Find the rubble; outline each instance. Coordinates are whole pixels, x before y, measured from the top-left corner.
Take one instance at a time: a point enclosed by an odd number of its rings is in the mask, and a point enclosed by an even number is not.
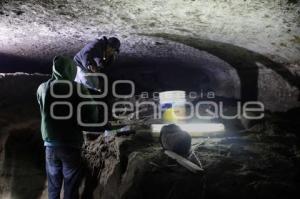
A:
[[[90,169],[97,172],[98,179],[93,194],[95,198],[184,198],[242,198],[290,198],[300,192],[297,188],[299,184],[300,165],[299,156],[300,147],[298,131],[300,127],[296,120],[285,123],[289,115],[281,113],[268,115],[265,121],[249,130],[241,133],[229,132],[217,137],[205,137],[194,139],[192,147],[195,154],[203,163],[204,173],[194,174],[164,154],[158,141],[139,134],[129,136],[117,137],[110,143],[105,143],[102,136],[95,140],[86,144],[85,156]],[[280,134],[269,134],[268,130],[275,130],[281,132]],[[195,157],[191,156],[189,158],[192,162],[196,163]],[[290,130],[289,125],[293,125],[294,131]],[[103,158],[100,162],[97,157]]]

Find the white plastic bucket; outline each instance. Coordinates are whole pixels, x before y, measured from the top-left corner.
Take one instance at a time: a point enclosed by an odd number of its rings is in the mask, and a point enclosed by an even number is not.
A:
[[[163,113],[168,109],[172,109],[172,112],[174,112],[176,119],[177,120],[184,120],[186,116],[186,107],[185,109],[186,101],[186,92],[184,91],[177,90],[173,91],[169,91],[161,92],[159,94],[159,100],[161,109]]]

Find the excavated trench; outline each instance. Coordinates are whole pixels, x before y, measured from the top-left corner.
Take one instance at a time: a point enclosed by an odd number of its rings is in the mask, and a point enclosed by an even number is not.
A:
[[[294,116],[298,114],[297,109],[291,110],[299,105],[299,81],[286,67],[252,51],[228,44],[173,35],[142,36],[126,47],[126,40],[122,53],[114,66],[105,71],[111,85],[113,81],[123,79],[133,80],[136,93],[147,92],[151,93],[167,90],[184,90],[188,92],[195,91],[199,96],[198,100],[205,100],[207,91],[214,92],[217,100],[234,102],[230,107],[235,107],[235,101],[259,100],[264,103],[267,113],[265,119],[257,123],[244,133],[230,132],[219,137],[201,138],[193,140],[195,153],[203,162],[206,173],[199,175],[193,174],[166,157],[157,142],[143,135],[116,138],[108,144],[104,143],[102,137],[86,143],[83,152],[85,159],[85,182],[82,186],[81,191],[85,198],[179,198],[249,198],[284,198],[298,193],[300,153],[298,128],[300,129]],[[39,117],[35,94],[36,89],[40,83],[49,78],[47,75],[18,73],[20,74],[0,74],[0,83],[1,98],[0,105],[0,164],[1,168],[0,185],[0,198],[46,198],[46,179],[44,171],[44,163],[43,148],[39,130]],[[112,99],[111,86],[109,86],[108,102]]]

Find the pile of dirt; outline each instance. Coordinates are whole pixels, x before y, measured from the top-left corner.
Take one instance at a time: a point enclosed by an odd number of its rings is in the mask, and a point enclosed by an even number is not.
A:
[[[227,132],[222,135],[193,139],[192,149],[203,165],[204,172],[199,174],[192,173],[164,154],[158,140],[148,139],[138,133],[130,136],[117,137],[107,144],[102,136],[91,142],[86,143],[84,155],[88,168],[94,172],[94,187],[90,190],[94,198],[136,199],[141,198],[219,198],[274,198],[290,198],[300,193],[297,188],[300,184],[300,148],[299,131],[300,127],[294,116],[300,112],[296,109],[286,113],[277,113],[267,114],[265,119],[248,130],[241,132]],[[195,162],[195,157],[189,156],[190,160]]]
[[[92,174],[93,178],[97,180],[92,191],[89,187],[85,187],[91,191],[94,198],[169,198],[173,198],[177,199],[185,197],[192,198],[199,198],[203,193],[204,177],[200,174],[195,175],[179,165],[173,160],[167,157],[163,152],[158,142],[141,138],[144,136],[134,135],[126,136],[117,137],[108,143],[105,142],[103,136],[91,142],[85,144],[83,155],[86,161],[87,168]],[[89,186],[90,182],[85,184]],[[85,190],[83,195],[87,194]]]
[[[114,159],[115,161],[119,161],[119,153],[117,149],[116,142],[115,144],[114,139],[112,139],[108,142],[106,142],[104,136],[101,135],[95,140],[84,144],[83,148],[83,152],[82,155],[84,159],[87,164],[87,168],[92,172],[93,176],[96,175],[99,179],[102,174],[102,172],[105,166],[107,167],[108,166],[104,163],[110,159]]]

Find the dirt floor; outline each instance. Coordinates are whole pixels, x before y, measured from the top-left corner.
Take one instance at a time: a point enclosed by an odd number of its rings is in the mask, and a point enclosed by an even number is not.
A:
[[[116,138],[107,143],[100,137],[86,143],[83,149],[83,155],[86,164],[85,179],[81,189],[82,195],[86,198],[179,198],[187,197],[192,198],[292,198],[299,193],[300,174],[299,165],[300,161],[299,124],[295,116],[299,114],[299,110],[294,110],[287,113],[269,114],[265,120],[253,126],[251,130],[243,132],[229,132],[216,136],[193,139],[193,150],[202,163],[205,171],[199,174],[192,173],[169,158],[164,154],[158,142],[152,139],[145,134],[137,134],[133,136]],[[1,153],[1,178],[0,194],[1,198],[45,198],[46,180],[43,168],[43,154],[35,154],[42,149],[38,130],[32,123],[29,127],[19,127],[19,130],[11,130]],[[191,157],[192,161],[197,162]]]
[[[298,187],[300,182],[299,157],[300,150],[299,133],[300,126],[294,116],[299,114],[299,110],[293,110],[288,113],[274,114],[268,114],[265,120],[253,126],[250,130],[242,132],[228,132],[216,136],[193,139],[192,149],[201,161],[205,171],[198,174],[192,173],[165,155],[157,141],[150,139],[147,134],[138,134],[128,137],[119,137],[106,144],[102,136],[93,141],[86,143],[83,154],[87,162],[88,169],[94,178],[94,191],[90,189],[84,193],[92,192],[95,198],[151,198],[257,198],[292,198],[299,193]],[[195,157],[190,155],[190,160],[197,164]]]

